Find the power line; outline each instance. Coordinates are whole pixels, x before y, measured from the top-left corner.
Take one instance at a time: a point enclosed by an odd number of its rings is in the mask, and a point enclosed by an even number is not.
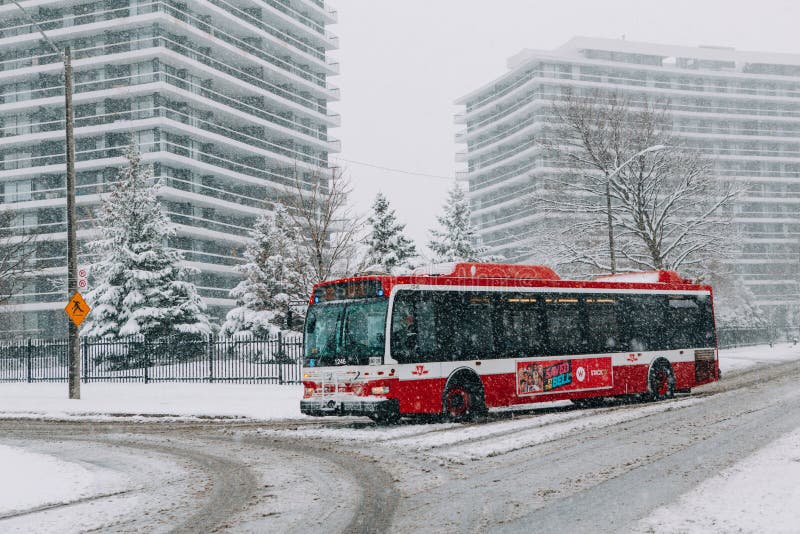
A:
[[[423,177],[433,178],[451,181],[455,180],[455,176],[448,176],[432,174],[394,168],[358,161],[342,158],[334,155],[331,159],[368,167],[407,175]]]

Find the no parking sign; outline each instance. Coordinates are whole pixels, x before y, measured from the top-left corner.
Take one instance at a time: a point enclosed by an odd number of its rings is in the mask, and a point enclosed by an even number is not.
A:
[[[85,266],[81,268],[79,268],[77,273],[78,277],[77,282],[77,286],[80,291],[85,291],[88,287],[88,270]]]

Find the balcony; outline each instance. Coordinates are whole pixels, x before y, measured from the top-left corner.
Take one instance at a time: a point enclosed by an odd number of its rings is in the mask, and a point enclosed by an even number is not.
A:
[[[328,17],[329,22],[333,24],[338,23],[338,11],[330,7],[326,7],[325,9]]]
[[[193,27],[250,52],[255,49],[259,54],[270,56],[269,62],[288,63],[272,55],[268,49],[262,46],[256,47],[231,35],[212,24],[211,15],[201,15],[188,10],[179,9],[164,2],[157,1],[150,4],[137,7],[136,16],[161,12],[166,13],[183,23]],[[46,30],[53,30],[80,26],[119,19],[131,16],[129,7],[125,7],[90,13],[92,14],[65,16],[39,22]],[[299,51],[325,64],[325,54],[291,34],[274,28],[260,20],[249,18],[246,22],[261,31],[266,33],[279,40],[283,46],[290,45]],[[37,31],[30,23],[0,28],[0,39],[30,34],[38,36]],[[230,13],[230,9],[227,3],[219,0],[208,0],[209,3]],[[332,39],[338,40],[334,34],[322,36],[335,45]],[[289,70],[299,67],[292,60]],[[292,51],[291,47],[285,50]]]

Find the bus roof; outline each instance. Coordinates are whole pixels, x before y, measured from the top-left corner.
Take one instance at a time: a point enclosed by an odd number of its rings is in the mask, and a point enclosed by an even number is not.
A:
[[[466,262],[456,262],[428,266],[416,269],[410,274],[397,276],[385,274],[360,273],[353,277],[343,279],[326,281],[315,285],[314,288],[360,280],[381,280],[383,289],[382,296],[389,296],[394,285],[438,285],[496,287],[542,287],[649,290],[682,290],[693,291],[702,290],[711,291],[711,287],[682,277],[676,271],[664,270],[613,274],[598,276],[590,280],[563,280],[549,267],[538,265],[506,264]]]

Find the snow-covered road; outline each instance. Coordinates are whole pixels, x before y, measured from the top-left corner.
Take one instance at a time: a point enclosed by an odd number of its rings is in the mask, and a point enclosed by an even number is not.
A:
[[[560,402],[537,409],[497,413],[478,423],[466,425],[445,423],[377,427],[365,419],[307,419],[296,414],[300,388],[281,386],[122,384],[88,384],[82,401],[64,405],[64,384],[0,385],[0,451],[0,531],[163,530],[174,526],[223,524],[232,530],[302,530],[324,526],[332,532],[364,525],[399,532],[470,530],[541,531],[726,532],[740,528],[745,532],[795,532],[800,513],[786,503],[796,499],[800,480],[800,387],[799,347],[779,345],[722,351],[723,381],[668,402],[580,410]],[[212,513],[207,504],[215,493],[232,493],[226,513]],[[590,518],[573,510],[592,510]],[[232,479],[222,473],[239,473]]]

